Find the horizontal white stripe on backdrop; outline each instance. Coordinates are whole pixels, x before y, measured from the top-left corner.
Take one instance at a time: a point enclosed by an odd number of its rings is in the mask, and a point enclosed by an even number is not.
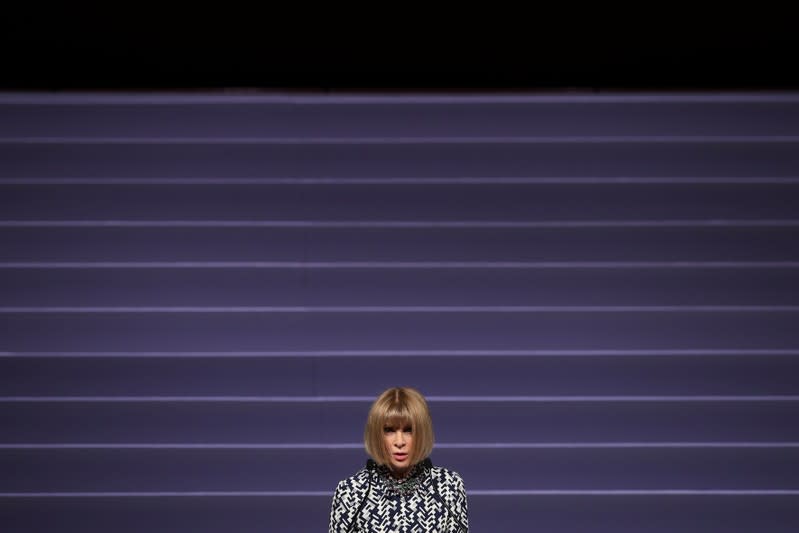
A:
[[[99,449],[103,450],[120,449],[171,450],[278,450],[308,449],[315,450],[363,449],[363,443],[291,443],[269,444],[216,444],[212,443],[194,444],[172,443],[123,443],[60,443],[50,444],[28,443],[12,443],[10,444],[0,444],[0,450],[84,450]],[[799,448],[799,442],[622,442],[584,443],[435,443],[435,449],[633,449],[652,448],[656,449],[731,448],[739,449],[760,448],[776,449],[785,448]]]
[[[712,489],[690,490],[671,489],[661,490],[470,490],[467,495],[471,496],[799,496],[799,490],[722,490]],[[153,497],[316,497],[329,498],[333,495],[332,491],[206,491],[166,492],[162,491],[142,492],[0,492],[0,498],[130,498]]]
[[[640,396],[567,396],[426,396],[427,402],[453,402],[457,403],[498,402],[510,403],[515,402],[532,403],[536,402],[557,403],[594,403],[613,402],[628,403],[651,402],[799,402],[799,395],[726,395]],[[49,402],[99,403],[112,402],[126,403],[151,402],[178,403],[189,402],[268,403],[310,403],[355,402],[373,403],[373,396],[153,396],[141,395],[139,396],[0,396],[0,403]]]
[[[383,357],[389,358],[398,357],[575,357],[624,357],[692,357],[715,356],[719,357],[762,356],[781,356],[792,357],[799,356],[799,348],[795,349],[675,349],[605,350],[420,350],[323,350],[297,351],[224,351],[202,352],[172,352],[168,351],[148,352],[137,351],[81,352],[52,351],[42,352],[0,352],[0,357],[13,358],[189,358],[286,358],[294,357],[327,358],[358,357],[364,358]]]
[[[799,183],[799,177],[773,177],[767,176],[745,177],[704,177],[700,176],[648,177],[500,177],[455,177],[447,178],[425,177],[391,177],[379,178],[357,177],[305,177],[283,178],[276,177],[252,178],[231,177],[227,178],[149,177],[133,178],[61,177],[57,178],[47,177],[13,178],[0,176],[0,185],[57,185],[70,184],[131,185],[205,185],[209,184],[230,185],[356,185],[360,184],[397,186],[410,185],[517,184],[531,185],[572,184],[615,185],[632,184],[792,184]]]
[[[0,269],[18,268],[41,269],[88,269],[161,268],[178,269],[187,268],[228,269],[273,269],[286,268],[299,269],[303,268],[312,269],[466,269],[740,269],[794,269],[799,268],[799,261],[68,261],[12,261],[0,263]]]
[[[512,221],[444,221],[360,220],[343,221],[333,220],[0,220],[0,228],[55,227],[210,227],[214,228],[237,227],[316,228],[507,228],[609,228],[689,227],[799,227],[799,219],[741,219],[735,220],[709,219],[707,220],[582,220]]]
[[[0,144],[83,145],[417,145],[456,144],[460,145],[483,144],[691,144],[730,144],[799,143],[799,136],[793,135],[617,135],[565,136],[507,136],[485,137],[466,136],[416,137],[282,137],[94,137],[0,137]]]
[[[162,313],[166,314],[183,313],[337,313],[341,314],[374,313],[739,313],[743,312],[772,313],[790,313],[799,312],[799,305],[730,305],[640,306],[451,306],[409,306],[223,306],[106,306],[102,307],[54,306],[29,307],[15,306],[0,307],[0,314],[41,314],[50,313],[75,314],[134,313],[139,314]]]

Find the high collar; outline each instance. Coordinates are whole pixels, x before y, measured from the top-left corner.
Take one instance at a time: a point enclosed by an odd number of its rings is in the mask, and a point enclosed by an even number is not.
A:
[[[408,472],[403,478],[399,479],[394,476],[390,468],[386,465],[379,465],[376,469],[377,475],[380,482],[387,494],[394,496],[407,496],[414,493],[429,477],[429,473],[432,467],[432,463],[428,458],[410,468]]]

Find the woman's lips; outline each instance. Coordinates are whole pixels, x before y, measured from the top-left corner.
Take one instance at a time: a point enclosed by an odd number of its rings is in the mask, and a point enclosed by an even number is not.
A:
[[[394,453],[393,455],[395,459],[399,460],[397,461],[402,461],[407,458],[408,454],[406,453]]]

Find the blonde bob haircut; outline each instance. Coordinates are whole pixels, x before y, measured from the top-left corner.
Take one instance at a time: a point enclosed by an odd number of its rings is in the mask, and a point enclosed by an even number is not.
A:
[[[434,440],[432,422],[427,403],[422,394],[415,389],[403,387],[396,387],[384,391],[375,401],[372,405],[368,415],[364,433],[364,441],[366,452],[380,465],[390,464],[390,454],[386,448],[383,434],[385,426],[410,425],[413,437],[413,448],[410,458],[410,464],[414,465],[428,457],[432,451]]]

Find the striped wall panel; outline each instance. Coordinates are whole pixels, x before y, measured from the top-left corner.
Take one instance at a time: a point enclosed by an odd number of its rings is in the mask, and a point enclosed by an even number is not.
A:
[[[359,438],[369,403],[383,388],[402,383],[420,388],[430,399],[438,440],[433,460],[461,472],[467,485],[473,531],[634,532],[789,532],[799,527],[799,96],[794,93],[545,95],[296,95],[0,93],[0,472],[0,521],[5,532],[324,531],[334,484],[363,465]]]

